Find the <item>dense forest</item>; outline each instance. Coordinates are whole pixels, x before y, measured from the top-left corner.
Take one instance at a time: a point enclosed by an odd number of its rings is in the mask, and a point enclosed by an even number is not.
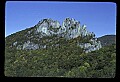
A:
[[[87,53],[83,53],[85,52],[78,46],[76,46],[76,40],[77,40],[80,38],[78,38],[75,40],[72,40],[74,39],[68,41],[63,38],[59,38],[61,39],[57,41],[62,45],[59,45],[59,47],[54,46],[50,48],[41,49],[37,50],[17,50],[14,46],[13,48],[5,47],[6,48],[5,59],[5,76],[25,77],[33,77],[40,76],[45,77],[43,76],[52,77],[72,77],[89,78],[113,78],[115,77],[116,65],[116,45],[114,44],[102,47],[101,49]],[[8,43],[7,43],[6,46],[10,44]],[[54,40],[53,42],[55,42]]]
[[[63,22],[61,26],[58,21],[55,21],[51,19],[44,19],[38,22],[35,26],[15,33],[10,35],[5,38],[5,68],[4,75],[10,77],[58,77],[77,78],[114,78],[116,73],[116,39],[114,35],[109,35],[103,36],[99,38],[96,38],[94,33],[90,32],[86,29],[86,25],[81,26],[80,22],[72,18],[66,18]]]

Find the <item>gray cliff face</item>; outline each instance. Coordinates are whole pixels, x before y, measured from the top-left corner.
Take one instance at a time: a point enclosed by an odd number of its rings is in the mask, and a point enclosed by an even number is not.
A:
[[[34,44],[33,42],[28,41],[24,43],[23,46],[23,51],[25,49],[29,49],[34,50],[39,49],[39,48],[38,44]]]
[[[66,18],[63,22],[62,26],[59,25],[61,24],[57,21],[55,21],[51,19],[44,19],[39,22],[36,26],[37,27],[36,32],[36,33],[40,33],[44,36],[50,36],[54,34],[61,35],[64,37],[66,37],[66,39],[77,38],[75,37],[82,36],[83,37],[89,35],[94,35],[94,33],[88,32],[86,28],[86,25],[80,26],[80,22],[75,20],[76,19],[71,18],[70,20],[70,18]]]
[[[79,36],[83,36],[82,37],[90,35],[94,35],[94,33],[92,33],[88,31],[87,32],[86,25],[80,26],[80,22],[75,20],[76,19],[71,18],[73,19],[67,18],[66,18],[63,23],[62,27],[65,29],[66,35],[65,37],[71,39],[71,38],[75,38]]]
[[[91,40],[92,44],[90,43],[79,43],[78,45],[82,48],[83,48],[86,53],[93,51],[98,50],[101,48],[102,48],[100,41],[96,42],[98,41],[93,40],[92,42]]]
[[[63,37],[69,40],[75,38],[80,37],[78,36],[83,37],[92,36],[93,38],[89,40],[90,41],[86,43],[82,43],[80,42],[76,45],[79,46],[84,49],[85,52],[87,53],[93,51],[98,50],[102,47],[100,41],[97,41],[97,39],[92,39],[95,38],[95,34],[93,32],[89,32],[86,28],[88,27],[85,25],[83,25],[81,26],[79,21],[76,20],[72,18],[65,18],[65,19],[62,24],[62,27],[58,21],[55,21],[51,19],[44,19],[40,21],[39,21],[34,30],[30,31],[27,32],[28,36],[29,34],[30,36],[31,32],[34,32],[35,36],[38,38],[39,42],[42,37],[47,36],[58,35],[56,36],[60,37],[58,36]],[[22,45],[18,45],[17,48],[18,49],[24,49],[22,50],[29,49],[27,50],[31,49],[34,50],[42,48],[46,48],[46,45],[42,45],[39,43],[35,44],[34,42],[28,40]],[[17,41],[12,44],[15,46],[17,45]],[[32,36],[29,37],[33,38],[34,36],[30,37]]]
[[[59,31],[60,25],[58,21],[54,21],[51,19],[43,19],[43,20],[39,22],[36,26],[37,26],[36,32],[39,33],[40,32],[46,36],[47,34],[49,36],[53,34],[59,34],[60,29]]]

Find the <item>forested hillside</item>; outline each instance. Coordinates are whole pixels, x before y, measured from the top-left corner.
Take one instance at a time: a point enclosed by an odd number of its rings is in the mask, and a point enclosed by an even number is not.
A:
[[[10,35],[5,38],[5,72],[4,70],[5,76],[16,77],[54,77],[85,78],[114,78],[116,73],[116,44],[110,44],[105,46],[101,46],[102,43],[104,43],[100,38],[98,39],[96,38],[94,33],[92,32],[87,31],[86,27],[85,25],[81,26],[80,26],[79,22],[73,19],[67,18],[64,21],[62,26],[60,26],[58,22],[50,19],[45,19],[41,21],[36,25],[35,26],[18,32]]]
[[[104,46],[111,45],[112,44],[116,44],[116,35],[104,35],[106,36],[99,37],[98,40],[101,41],[101,45]]]

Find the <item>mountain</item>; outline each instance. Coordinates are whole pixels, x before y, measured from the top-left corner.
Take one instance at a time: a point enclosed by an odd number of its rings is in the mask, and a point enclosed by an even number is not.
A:
[[[44,19],[38,22],[39,23],[35,25],[35,26],[24,30],[13,34],[7,37],[6,38],[7,41],[10,41],[6,43],[6,47],[8,45],[9,47],[13,47],[17,49],[24,50],[30,50],[30,49],[34,50],[42,48],[48,48],[52,46],[57,46],[59,45],[61,41],[60,41],[63,37],[65,40],[69,40],[69,41],[73,39],[76,39],[77,41],[76,42],[76,46],[81,46],[79,47],[83,48],[86,53],[93,51],[98,50],[102,47],[100,41],[97,40],[97,38],[95,38],[95,34],[92,32],[87,31],[86,26],[87,25],[80,26],[80,22],[72,18],[71,19],[69,18],[65,18],[65,20],[63,22],[62,27],[58,21],[55,21],[51,19]],[[81,40],[77,40],[78,39],[82,39]]]
[[[10,35],[5,38],[5,63],[4,70],[5,76],[16,77],[42,77],[61,77],[90,78],[113,78],[115,77],[116,61],[116,46],[115,44],[106,46],[101,46],[101,42],[96,38],[94,33],[87,30],[86,25],[80,25],[80,22],[72,18],[65,18],[64,22],[63,20],[62,26],[58,21],[55,21],[51,19],[44,19],[40,21],[34,26],[20,31]]]
[[[105,35],[103,36],[98,38],[98,39],[101,43],[102,46],[107,46],[112,44],[116,44],[116,35]]]

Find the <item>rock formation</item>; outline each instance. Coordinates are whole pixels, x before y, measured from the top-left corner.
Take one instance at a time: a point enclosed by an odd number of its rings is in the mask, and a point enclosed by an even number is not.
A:
[[[93,51],[98,50],[102,47],[100,41],[97,41],[96,37],[95,39],[95,34],[93,32],[89,32],[86,28],[88,27],[85,25],[83,25],[81,26],[79,21],[76,20],[72,18],[65,18],[65,19],[62,24],[62,27],[58,21],[55,21],[51,19],[44,19],[40,21],[39,21],[37,25],[35,25],[35,29],[33,30],[32,31],[34,31],[35,36],[39,36],[37,37],[42,38],[45,36],[49,36],[56,35],[59,37],[63,37],[67,39],[68,40],[76,38],[80,36],[80,37],[85,38],[92,37],[86,42],[77,42],[79,43],[75,46],[81,46],[79,47],[83,48],[86,53]],[[28,40],[29,41],[24,42],[24,44],[23,45],[19,45],[18,44],[17,49],[31,49],[33,50],[41,48],[46,48],[46,45],[42,45],[39,43],[35,44],[35,43]],[[27,32],[29,36],[31,34],[31,33],[32,32],[30,31]],[[17,43],[17,41],[13,43],[14,47]]]

